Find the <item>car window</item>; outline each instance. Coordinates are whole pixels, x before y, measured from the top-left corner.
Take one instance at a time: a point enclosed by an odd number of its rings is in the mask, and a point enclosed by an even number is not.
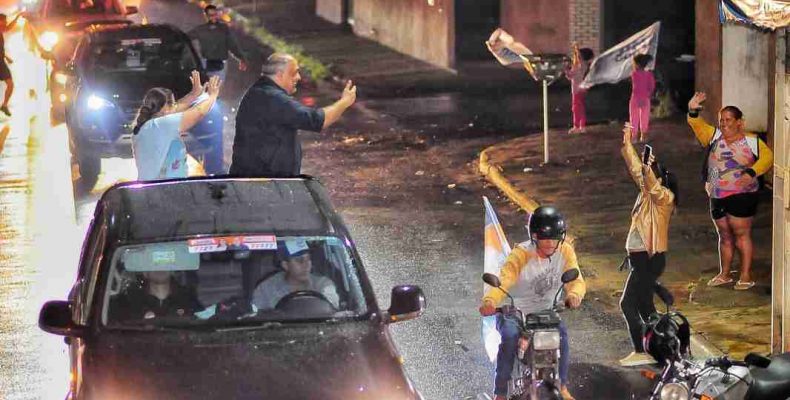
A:
[[[92,71],[110,73],[137,72],[145,72],[151,74],[178,74],[198,68],[190,47],[185,42],[173,41],[164,41],[159,38],[135,38],[116,41],[95,43],[92,47],[88,68]]]
[[[107,278],[102,320],[106,326],[119,329],[143,326],[193,328],[203,327],[220,328],[241,325],[254,327],[274,321],[281,323],[352,319],[365,315],[368,311],[356,266],[350,254],[348,243],[342,238],[330,236],[289,236],[257,235],[214,236],[120,247],[114,252],[110,274]]]
[[[119,8],[119,4],[113,0],[51,0],[48,10],[49,17],[56,17],[71,16],[81,14],[124,14],[123,10]]]

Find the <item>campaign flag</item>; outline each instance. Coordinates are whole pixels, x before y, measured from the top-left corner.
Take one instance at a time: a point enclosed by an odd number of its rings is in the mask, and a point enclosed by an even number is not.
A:
[[[487,197],[483,196],[485,211],[484,244],[484,272],[499,275],[500,270],[511,250],[495,212]],[[482,337],[486,352],[491,362],[495,361],[501,339],[496,327],[496,316],[488,316],[482,318]],[[484,293],[488,290],[499,290],[484,284]]]
[[[647,69],[652,69],[655,64],[660,28],[660,20],[647,28],[637,33],[601,54],[595,58],[585,79],[581,84],[581,88],[588,88],[603,83],[616,83],[624,79],[629,78],[633,69],[632,58],[638,54],[649,54],[654,58]]]
[[[752,25],[762,28],[773,29],[785,27],[790,25],[790,2],[774,0],[721,0],[719,4],[720,23],[730,22],[734,22]]]
[[[497,28],[485,43],[487,48],[502,65],[506,66],[515,63],[523,63],[528,60],[524,57],[534,53],[521,43],[516,41],[513,37],[501,28]]]

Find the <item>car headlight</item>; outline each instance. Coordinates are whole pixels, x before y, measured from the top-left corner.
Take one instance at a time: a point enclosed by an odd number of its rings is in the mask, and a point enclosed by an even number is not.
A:
[[[668,383],[663,386],[660,393],[660,400],[687,400],[689,397],[689,391],[685,384],[681,383]]]
[[[559,331],[553,330],[548,331],[536,331],[533,336],[534,350],[552,350],[560,348],[560,336]]]
[[[58,42],[59,41],[59,37],[57,33],[50,31],[45,31],[39,38],[39,43],[43,50],[47,51],[47,52],[51,51]]]
[[[91,110],[97,110],[110,107],[114,107],[112,103],[98,96],[94,95],[90,95],[87,99],[87,107]]]

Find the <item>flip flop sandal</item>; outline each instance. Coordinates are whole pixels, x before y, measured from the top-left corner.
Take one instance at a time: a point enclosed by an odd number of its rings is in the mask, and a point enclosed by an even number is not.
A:
[[[734,287],[734,290],[747,290],[755,286],[755,282],[754,281],[742,282],[739,279]]]
[[[733,279],[729,277],[723,278],[719,276],[713,278],[707,282],[707,286],[714,287],[715,287],[728,284],[733,282]]]

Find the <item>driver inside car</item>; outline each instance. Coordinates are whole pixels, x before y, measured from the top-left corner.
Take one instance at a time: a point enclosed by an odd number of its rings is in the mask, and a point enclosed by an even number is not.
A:
[[[125,292],[112,299],[110,308],[112,319],[116,321],[127,321],[146,320],[161,317],[176,317],[191,318],[196,311],[202,309],[196,297],[186,288],[177,283],[173,277],[171,271],[147,271],[142,274],[142,285],[129,287]]]
[[[274,309],[280,300],[291,293],[299,291],[308,291],[315,292],[323,296],[336,310],[339,305],[339,297],[334,283],[326,277],[312,273],[312,262],[309,248],[305,240],[297,238],[278,243],[277,253],[282,271],[276,273],[258,284],[252,295],[252,302],[259,309]]]

